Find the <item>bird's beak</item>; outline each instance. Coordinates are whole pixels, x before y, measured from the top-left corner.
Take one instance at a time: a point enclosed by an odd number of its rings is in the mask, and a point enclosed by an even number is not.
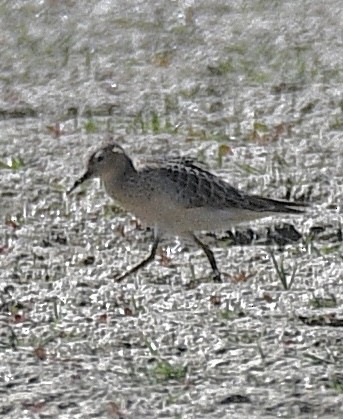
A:
[[[92,177],[92,173],[88,171],[82,176],[82,177],[75,181],[74,185],[65,193],[68,195],[75,189],[80,185],[87,180]]]

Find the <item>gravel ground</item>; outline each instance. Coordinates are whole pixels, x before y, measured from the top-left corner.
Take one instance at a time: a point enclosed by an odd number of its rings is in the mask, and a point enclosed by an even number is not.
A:
[[[340,1],[179,1],[93,1],[0,1],[0,205],[0,418],[339,418],[343,417],[342,277],[343,57],[342,32],[343,11]],[[151,243],[151,231],[111,202],[98,181],[89,182],[67,199],[65,192],[84,169],[84,159],[90,150],[111,133],[132,156],[184,155],[197,157],[231,183],[252,193],[310,202],[305,216],[269,219],[230,231],[202,235],[214,251],[224,277],[223,284],[212,283],[207,259],[199,249],[176,238],[166,238],[156,262],[118,285],[112,276],[144,257]]]

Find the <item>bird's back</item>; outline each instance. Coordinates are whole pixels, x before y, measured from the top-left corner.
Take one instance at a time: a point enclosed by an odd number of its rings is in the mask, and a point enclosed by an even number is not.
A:
[[[211,230],[228,228],[232,225],[277,213],[298,213],[302,211],[296,208],[299,204],[286,201],[280,201],[247,194],[235,188],[217,176],[200,167],[196,162],[188,159],[169,159],[150,163],[139,170],[125,185],[125,189],[130,196],[124,206],[149,224],[155,223],[163,230],[168,230],[176,233],[199,230]]]
[[[140,173],[142,179],[147,178],[152,184],[156,184],[156,190],[163,190],[164,194],[170,195],[170,198],[186,209],[205,207],[216,209],[229,209],[233,208],[251,210],[259,212],[268,211],[291,213],[298,213],[302,211],[294,207],[305,206],[296,202],[276,200],[246,193],[237,189],[219,177],[206,170],[200,166],[193,160],[177,159],[166,160],[163,164],[145,167]]]

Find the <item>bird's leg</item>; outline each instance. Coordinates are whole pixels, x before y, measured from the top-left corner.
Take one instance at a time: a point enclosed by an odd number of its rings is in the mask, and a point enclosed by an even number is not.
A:
[[[130,269],[119,275],[113,278],[117,281],[115,282],[120,282],[127,277],[132,274],[136,272],[140,269],[144,267],[154,260],[159,242],[160,241],[160,237],[156,234],[150,253],[141,262],[135,265]]]
[[[212,268],[213,274],[213,280],[216,282],[222,282],[221,277],[221,275],[218,269],[214,255],[210,248],[196,237],[193,233],[189,233],[195,242],[205,253],[209,261]]]

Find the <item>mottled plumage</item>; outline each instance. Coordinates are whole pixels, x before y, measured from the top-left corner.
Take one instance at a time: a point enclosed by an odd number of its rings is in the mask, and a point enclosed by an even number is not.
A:
[[[282,201],[249,194],[235,188],[220,178],[206,170],[193,160],[186,158],[179,158],[147,160],[144,165],[137,169],[130,158],[119,144],[113,141],[109,141],[90,156],[86,173],[76,182],[69,192],[88,179],[94,177],[99,177],[103,180],[107,193],[128,211],[134,214],[147,224],[155,227],[155,240],[151,254],[139,264],[119,277],[119,280],[136,271],[154,258],[159,240],[161,235],[166,232],[178,235],[187,235],[192,237],[195,241],[205,252],[211,264],[215,280],[220,281],[220,276],[212,251],[194,235],[193,231],[224,229],[236,224],[279,213],[296,214],[303,212],[299,207],[305,206],[296,202]]]

